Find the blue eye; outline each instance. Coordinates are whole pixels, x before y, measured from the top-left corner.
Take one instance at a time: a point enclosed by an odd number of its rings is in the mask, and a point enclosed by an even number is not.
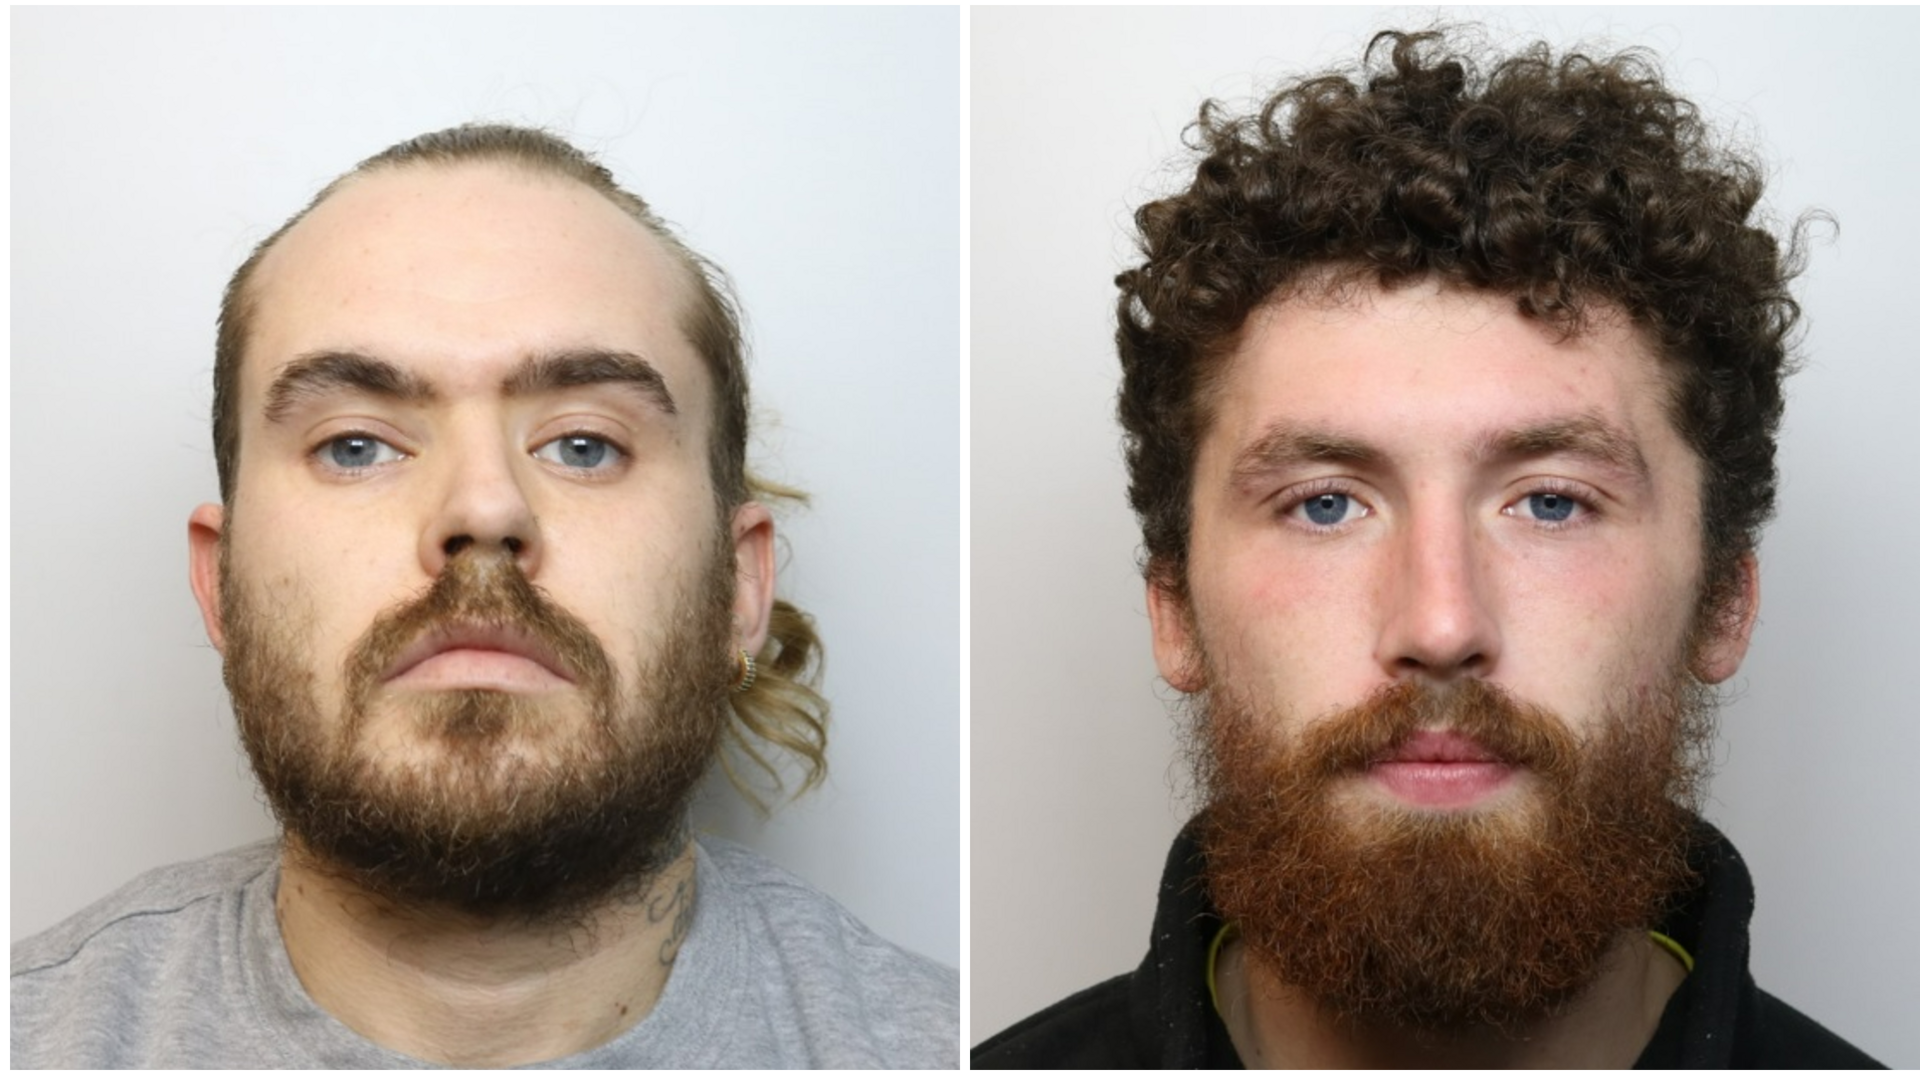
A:
[[[1301,506],[1311,522],[1318,525],[1327,526],[1338,524],[1346,515],[1351,503],[1350,497],[1339,493],[1324,493],[1306,500]]]
[[[1568,522],[1583,506],[1579,501],[1564,493],[1546,491],[1530,493],[1520,503],[1526,507],[1527,515],[1539,522],[1555,524]]]
[[[361,470],[399,460],[403,456],[400,451],[384,441],[366,434],[350,434],[332,438],[317,449],[325,464],[337,469],[350,471]]]
[[[605,439],[585,434],[573,434],[558,438],[534,450],[534,456],[572,469],[589,470],[603,469],[619,461],[623,453]]]
[[[1368,514],[1368,508],[1353,497],[1343,492],[1327,491],[1311,495],[1293,504],[1287,512],[1288,516],[1302,517],[1313,527],[1325,529],[1341,526]]]

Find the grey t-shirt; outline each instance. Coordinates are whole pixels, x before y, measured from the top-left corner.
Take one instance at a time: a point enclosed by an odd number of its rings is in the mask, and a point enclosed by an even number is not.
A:
[[[324,1012],[307,996],[286,955],[274,915],[278,847],[269,842],[150,872],[60,925],[12,949],[12,1067],[422,1067],[424,1063],[369,1042]],[[693,925],[653,1012],[612,1042],[545,1066],[591,1068],[958,1068],[958,979],[955,971],[881,940],[829,897],[743,848],[716,839],[697,842],[697,897]]]

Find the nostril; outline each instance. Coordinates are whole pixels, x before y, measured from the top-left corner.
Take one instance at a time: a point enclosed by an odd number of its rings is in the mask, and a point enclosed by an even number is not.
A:
[[[443,545],[443,552],[450,557],[454,556],[465,550],[475,542],[470,535],[457,535],[447,539]]]
[[[510,536],[503,539],[503,544],[512,555],[516,556],[520,555],[524,547],[524,543],[520,538]]]

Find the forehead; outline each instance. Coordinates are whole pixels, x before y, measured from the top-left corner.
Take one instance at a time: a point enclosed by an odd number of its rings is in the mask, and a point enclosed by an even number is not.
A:
[[[1230,453],[1281,425],[1353,438],[1388,451],[1417,456],[1447,448],[1469,449],[1508,433],[1562,421],[1596,422],[1642,447],[1685,448],[1669,415],[1670,385],[1648,337],[1614,309],[1598,305],[1575,336],[1520,313],[1512,297],[1423,282],[1388,290],[1369,285],[1332,295],[1309,293],[1269,303],[1251,314],[1208,397],[1212,419],[1202,454]]]
[[[531,355],[592,348],[638,353],[660,368],[678,399],[699,401],[704,390],[697,357],[678,326],[690,292],[687,271],[649,230],[597,192],[577,182],[500,163],[404,166],[351,179],[286,233],[260,262],[254,279],[243,396],[256,399],[268,376],[300,355],[329,348],[369,353],[419,371],[446,385],[493,385],[501,372]]]

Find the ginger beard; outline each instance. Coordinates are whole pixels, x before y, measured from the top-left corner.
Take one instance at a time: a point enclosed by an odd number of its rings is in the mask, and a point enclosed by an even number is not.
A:
[[[1441,1035],[1489,1026],[1512,1034],[1558,1013],[1592,982],[1623,931],[1652,928],[1691,878],[1686,851],[1712,727],[1713,699],[1682,667],[1662,686],[1609,703],[1591,738],[1578,740],[1564,721],[1485,682],[1392,684],[1355,707],[1315,720],[1284,740],[1275,713],[1213,679],[1211,692],[1194,699],[1197,778],[1207,806],[1202,833],[1209,892],[1222,917],[1237,923],[1251,960],[1343,1021],[1386,1024]],[[1526,772],[1527,790],[1504,791],[1488,805],[1459,810],[1426,810],[1387,804],[1357,790],[1367,769],[1421,729],[1451,729]]]
[[[641,892],[684,849],[686,811],[728,717],[733,668],[730,627],[733,575],[726,545],[708,551],[703,573],[665,615],[666,635],[629,686],[622,686],[606,649],[583,623],[529,583],[511,556],[483,554],[471,546],[453,556],[425,594],[381,613],[356,643],[344,663],[345,715],[325,717],[315,694],[318,676],[307,661],[298,614],[311,595],[260,597],[230,567],[231,528],[220,549],[226,680],[252,767],[288,839],[289,855],[404,907],[452,909],[476,916],[543,922],[572,920],[612,895]],[[560,693],[536,696],[489,690],[399,693],[380,679],[401,651],[438,627],[513,626],[552,651],[572,674],[576,685]],[[375,729],[408,747],[404,762],[378,752]]]

